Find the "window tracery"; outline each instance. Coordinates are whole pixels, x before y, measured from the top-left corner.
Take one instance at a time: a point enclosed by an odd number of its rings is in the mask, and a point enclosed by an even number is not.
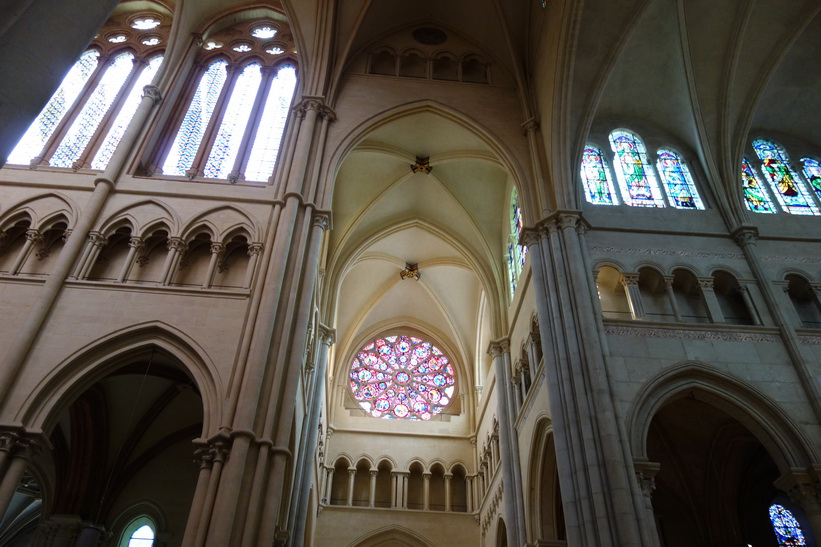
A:
[[[428,420],[441,413],[451,403],[455,389],[456,381],[453,366],[443,352],[429,342],[413,336],[395,335],[379,338],[360,349],[354,358],[349,371],[349,383],[355,400],[367,414],[379,418],[417,420]]]
[[[508,270],[511,295],[514,294],[524,265],[527,252],[527,248],[518,244],[523,227],[522,211],[519,205],[519,198],[516,189],[514,188],[511,195],[509,217],[510,229],[507,248]]]
[[[272,174],[296,85],[296,66],[284,52],[295,50],[288,29],[279,23],[264,21],[247,25],[239,24],[216,32],[203,43],[204,54],[191,92],[185,102],[184,113],[175,124],[173,140],[168,148],[159,152],[163,175],[199,177],[237,181],[242,180],[266,182]]]
[[[781,505],[777,504],[772,504],[769,509],[769,515],[772,525],[779,547],[806,546],[806,541],[798,522],[790,511]]]
[[[771,141],[757,138],[753,143],[753,147],[761,163],[761,170],[768,182],[773,193],[784,211],[792,214],[815,215],[821,214],[803,183],[790,166],[789,159],[783,148]]]
[[[142,14],[129,20],[123,15],[112,18],[67,74],[56,91],[8,157],[8,163],[35,167],[39,165],[78,169],[89,168],[101,170],[105,168],[139,104],[144,87],[152,82],[163,60],[162,49],[171,24],[158,14]],[[152,30],[149,35],[143,30]]]

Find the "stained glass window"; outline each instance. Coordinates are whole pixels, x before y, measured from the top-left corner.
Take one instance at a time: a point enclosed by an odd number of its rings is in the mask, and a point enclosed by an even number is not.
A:
[[[371,416],[390,419],[427,420],[443,412],[453,399],[456,383],[454,369],[448,358],[435,346],[419,337],[393,335],[377,339],[359,350],[352,363],[349,375],[351,389],[354,397],[362,409]]]
[[[659,149],[657,167],[668,196],[670,202],[673,207],[683,209],[705,209],[700,198],[687,166],[674,151],[667,149]]]
[[[603,154],[598,148],[589,145],[584,148],[581,169],[581,176],[585,189],[585,196],[587,201],[592,204],[617,205],[618,203],[615,190],[606,161]]]
[[[80,95],[89,79],[97,67],[99,54],[96,50],[89,50],[84,53],[65,77],[58,89],[18,143],[7,159],[9,164],[27,164],[42,152],[43,148],[56,129],[59,123]]]
[[[195,156],[204,136],[206,128],[214,111],[219,96],[227,76],[227,62],[223,60],[217,60],[211,64],[203,75],[195,92],[163,166],[164,174],[181,176],[186,174],[193,164]]]
[[[762,172],[770,184],[772,190],[784,211],[794,214],[818,215],[819,211],[805,187],[803,183],[791,169],[787,155],[781,147],[772,142],[757,138],[753,143],[753,147],[762,163]]]
[[[271,84],[257,131],[254,139],[245,173],[246,179],[252,181],[266,181],[271,176],[276,162],[296,83],[296,69],[290,65],[285,65],[279,69]]]
[[[809,181],[811,188],[819,199],[821,199],[821,163],[814,159],[805,157],[801,160],[803,167],[803,172],[807,180]]]
[[[742,158],[742,183],[744,199],[748,209],[757,213],[775,213],[777,212],[766,190],[761,184],[750,163],[746,158]]]
[[[510,223],[510,229],[507,248],[509,281],[511,289],[511,295],[514,293],[524,264],[527,252],[527,248],[517,244],[523,228],[522,212],[519,203],[518,193],[514,187],[511,196],[509,221]]]
[[[779,547],[783,547],[806,546],[806,541],[797,521],[789,510],[778,504],[772,504],[769,509],[769,515]]]
[[[146,524],[137,529],[131,536],[129,539],[128,547],[153,547],[155,535],[153,530],[150,526]]]
[[[117,56],[106,70],[100,81],[50,159],[50,165],[58,167],[71,167],[74,162],[78,160],[93,136],[102,119],[113,103],[133,68],[133,53],[124,53]]]
[[[622,130],[615,130],[610,135],[611,148],[615,154],[614,163],[623,201],[628,205],[650,207],[664,207],[664,201],[651,165],[649,165],[644,144],[635,134]]]
[[[163,56],[157,56],[152,59],[141,72],[128,95],[95,157],[91,164],[92,168],[101,170],[105,168],[114,152],[128,125],[131,121],[141,101],[144,87],[151,84],[163,60]]]
[[[244,132],[248,124],[250,116],[262,77],[259,63],[254,63],[245,67],[237,79],[229,102],[204,169],[204,176],[212,178],[227,178],[233,167],[239,150]]]

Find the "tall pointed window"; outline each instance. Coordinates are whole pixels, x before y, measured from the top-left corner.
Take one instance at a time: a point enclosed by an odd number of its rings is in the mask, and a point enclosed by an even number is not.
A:
[[[769,509],[769,515],[776,538],[779,547],[791,547],[806,546],[807,544],[798,522],[789,510],[778,504],[772,504]]]
[[[581,176],[585,190],[585,197],[588,202],[593,204],[614,205],[618,204],[616,193],[607,163],[605,158],[601,151],[596,147],[591,145],[587,145],[584,150],[582,159]]]
[[[777,213],[767,191],[761,183],[752,166],[747,158],[743,158],[741,168],[743,194],[747,208],[752,211],[758,213]]]
[[[183,116],[177,120],[173,141],[165,151],[161,170],[164,175],[221,179],[235,182],[244,180],[261,182],[268,181],[273,172],[296,83],[296,67],[285,53],[293,50],[293,44],[286,41],[270,41],[280,36],[290,36],[290,32],[284,32],[281,23],[264,21],[251,24],[238,24],[222,30],[205,40],[201,73],[194,81]]]
[[[162,49],[171,24],[156,14],[138,13],[131,16],[120,15],[109,21],[92,43],[92,48],[84,53],[65,77],[60,86],[8,157],[8,164],[41,165],[78,169],[89,168],[101,170],[105,168],[138,106],[145,86],[151,84],[162,62]]]
[[[753,142],[753,147],[758,157],[762,161],[761,169],[781,207],[787,212],[794,214],[813,215],[818,215],[819,211],[806,187],[790,166],[788,158],[784,150],[773,142],[762,139],[758,139]]]
[[[681,159],[679,155],[670,149],[663,148],[658,151],[657,167],[666,190],[670,202],[673,207],[683,209],[704,209],[703,205],[697,191],[687,166]]]
[[[622,194],[622,198],[627,205],[649,207],[664,207],[664,201],[652,168],[647,159],[647,154],[644,144],[634,133],[623,130],[615,130],[610,135],[611,148],[614,153],[614,165]]]
[[[821,200],[821,163],[817,160],[806,157],[801,160],[803,168],[803,173],[817,197]]]
[[[523,268],[527,251],[526,247],[519,245],[519,240],[523,226],[522,213],[519,203],[518,193],[514,187],[511,194],[511,199],[509,213],[509,235],[507,249],[507,264],[511,291],[511,295],[515,292],[521,272]]]

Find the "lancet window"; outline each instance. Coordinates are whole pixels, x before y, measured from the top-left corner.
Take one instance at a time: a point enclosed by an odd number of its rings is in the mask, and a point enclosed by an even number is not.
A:
[[[807,215],[820,215],[819,210],[806,186],[797,173],[793,171],[788,156],[782,147],[771,141],[763,139],[756,139],[753,143],[753,148],[761,163],[760,168],[779,204],[784,211],[792,214]]]
[[[118,16],[110,20],[64,78],[57,90],[7,158],[8,164],[21,164],[36,167],[42,165],[77,169],[88,168],[101,170],[105,168],[139,105],[144,87],[151,84],[158,72],[163,59],[162,53],[170,25],[169,18],[153,12]]]
[[[766,189],[761,183],[750,162],[745,158],[743,158],[741,167],[743,195],[747,208],[752,211],[758,213],[773,213],[777,212],[770,198]]]
[[[201,58],[179,116],[174,122],[172,131],[173,137],[158,153],[162,173],[166,175],[241,181],[268,182],[274,169],[297,80],[295,62],[289,52],[295,51],[290,32],[281,22],[258,21],[252,24],[242,23],[214,33],[203,42]]]
[[[379,338],[363,347],[356,353],[349,371],[349,383],[354,398],[367,414],[379,418],[415,420],[428,420],[441,413],[451,404],[456,386],[456,379],[453,366],[441,350],[429,342],[413,336],[396,335]]]
[[[687,164],[679,154],[670,148],[661,148],[657,151],[655,168],[651,163],[644,143],[635,133],[622,129],[612,131],[609,138],[614,156],[613,161],[618,187],[613,183],[608,162],[600,148],[589,143],[584,148],[581,165],[581,177],[587,202],[596,205],[616,205],[623,203],[630,206],[663,208],[668,205],[678,209],[701,209],[705,208]]]
[[[806,541],[798,522],[790,511],[781,505],[777,504],[772,504],[769,509],[769,515],[776,538],[779,547],[797,547],[807,545]]]
[[[511,295],[515,292],[521,272],[523,268],[527,252],[527,248],[518,244],[523,227],[522,211],[520,207],[518,194],[515,188],[512,190],[509,213],[509,235],[507,249],[507,264],[511,291]]]

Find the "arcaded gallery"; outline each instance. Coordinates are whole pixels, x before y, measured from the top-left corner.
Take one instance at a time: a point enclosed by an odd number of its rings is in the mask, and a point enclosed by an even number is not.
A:
[[[0,547],[814,547],[821,536],[821,1],[804,0],[0,0],[0,512]]]

